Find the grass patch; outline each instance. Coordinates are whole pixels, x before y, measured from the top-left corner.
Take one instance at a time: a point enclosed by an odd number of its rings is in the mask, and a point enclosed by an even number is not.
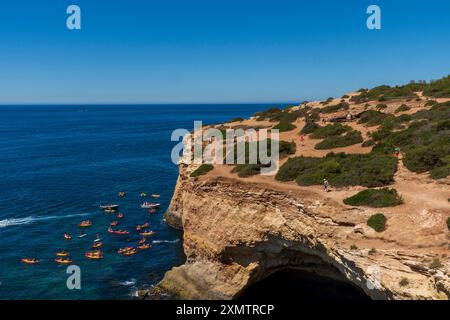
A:
[[[352,128],[346,125],[344,125],[337,123],[339,124],[333,124],[322,127],[317,128],[311,135],[311,138],[316,139],[323,139],[332,136],[337,136],[347,132],[352,131]]]
[[[340,102],[339,104],[333,105],[328,106],[321,109],[321,113],[327,114],[336,112],[340,110],[348,110],[349,108],[349,104],[345,102]]]
[[[403,203],[401,198],[395,189],[383,188],[381,189],[369,189],[362,191],[351,197],[344,199],[344,203],[348,205],[355,206],[367,206],[376,208],[391,207],[399,205]]]
[[[398,107],[395,111],[395,113],[406,112],[404,111],[409,111],[411,108],[405,104],[402,104],[402,105]]]
[[[190,177],[196,177],[207,174],[210,171],[214,169],[214,166],[210,164],[202,164],[201,166],[191,173]]]
[[[329,136],[319,143],[315,145],[315,149],[319,150],[339,148],[340,147],[344,147],[356,144],[363,142],[362,134],[358,131],[350,131],[343,135],[335,136]]]
[[[280,122],[280,123],[273,127],[273,129],[278,129],[280,133],[281,132],[287,132],[296,129],[296,126],[291,123],[287,122]]]
[[[377,232],[381,232],[385,231],[386,227],[387,218],[382,213],[378,213],[378,214],[373,215],[368,219],[367,224],[369,226],[375,230]]]

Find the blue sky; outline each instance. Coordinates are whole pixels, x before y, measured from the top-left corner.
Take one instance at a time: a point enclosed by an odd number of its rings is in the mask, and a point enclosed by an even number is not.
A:
[[[351,90],[383,84],[399,84],[414,79],[435,79],[450,73],[450,2],[445,0],[410,1],[400,0],[291,1],[279,0],[107,0],[19,0],[2,2],[0,9],[0,103],[141,103],[278,102],[307,100],[341,95]],[[69,31],[66,27],[66,7],[71,4],[79,5],[82,11],[82,31]],[[378,4],[382,10],[382,31],[371,31],[366,28],[366,8],[371,4]]]

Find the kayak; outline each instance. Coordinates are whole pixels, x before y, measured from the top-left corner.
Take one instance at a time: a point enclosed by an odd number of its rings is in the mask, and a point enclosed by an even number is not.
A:
[[[110,223],[110,226],[116,226],[120,223],[118,221],[114,221]]]
[[[137,247],[139,250],[143,250],[151,248],[151,245],[149,244],[143,244]]]
[[[69,255],[68,252],[64,251],[60,251],[62,252],[57,252],[55,255],[58,257],[67,257]]]
[[[119,213],[118,215],[117,213],[117,218],[120,219],[124,217],[125,216],[121,213]]]
[[[103,257],[103,253],[100,251],[93,251],[89,252],[89,251],[85,253],[85,256],[86,258],[95,260],[102,259]]]
[[[133,248],[133,249],[123,252],[122,254],[126,256],[130,256],[135,254],[139,251],[137,249]]]
[[[160,198],[160,195],[158,194],[152,194],[152,196],[151,194],[152,198]]]
[[[140,196],[142,197],[146,197],[146,193],[145,192],[141,192]]]
[[[142,225],[137,225],[136,230],[139,231],[142,229],[149,227],[149,223],[148,222]]]
[[[68,233],[64,234],[64,238],[67,240],[71,240],[73,238],[69,235],[71,234],[66,234]]]
[[[56,261],[55,262],[59,263],[60,264],[68,264],[72,263],[72,260],[68,258],[58,258],[54,260]]]
[[[144,236],[139,242],[139,244],[144,244],[146,242],[146,238]]]
[[[130,232],[125,230],[113,230],[110,226],[107,231],[109,232],[107,233],[122,235],[126,235],[130,234]]]
[[[102,243],[100,242],[95,242],[92,247],[93,249],[97,249],[102,247]]]
[[[155,234],[155,232],[153,231],[146,231],[141,233],[140,234],[140,235],[145,237],[146,236],[151,236]]]
[[[118,195],[120,197],[124,197],[125,196],[125,192],[119,192]]]
[[[77,225],[81,228],[90,227],[92,226],[92,222],[90,220],[86,220],[81,222]]]
[[[22,262],[26,264],[38,264],[39,262],[40,261],[35,258],[22,258],[21,261]]]
[[[129,231],[123,230],[117,230],[113,231],[114,234],[123,235],[129,235],[130,233]]]
[[[118,251],[119,254],[122,254],[129,251],[136,250],[132,247],[127,247],[123,248],[120,248]]]

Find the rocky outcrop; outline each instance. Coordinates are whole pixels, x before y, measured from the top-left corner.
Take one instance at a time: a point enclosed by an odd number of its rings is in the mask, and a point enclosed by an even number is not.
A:
[[[215,176],[189,179],[190,172],[196,168],[180,164],[180,174],[172,201],[165,218],[169,224],[184,231],[184,249],[187,259],[185,264],[168,271],[158,287],[174,296],[185,299],[234,299],[239,297],[248,287],[275,272],[285,268],[291,268],[313,273],[319,276],[353,284],[373,299],[449,299],[448,258],[441,259],[442,265],[436,268],[430,266],[429,262],[436,258],[435,254],[419,248],[412,248],[378,237],[366,224],[368,214],[358,209],[349,209],[338,203],[315,193],[294,188],[274,186]]]

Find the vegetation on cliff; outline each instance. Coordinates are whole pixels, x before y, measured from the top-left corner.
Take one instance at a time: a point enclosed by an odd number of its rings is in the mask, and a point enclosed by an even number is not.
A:
[[[364,155],[360,154],[330,153],[325,158],[312,157],[297,157],[289,159],[280,169],[275,178],[280,181],[291,181],[295,180],[298,184],[303,186],[314,185],[323,185],[323,179],[327,179],[332,186],[340,187],[347,186],[355,186],[378,187],[392,184],[394,175],[397,169],[397,159],[392,156],[381,154],[370,154]]]
[[[190,177],[196,177],[207,174],[210,171],[214,169],[214,166],[210,164],[202,164],[201,166],[191,173]]]
[[[399,205],[403,203],[402,199],[395,189],[384,188],[380,189],[367,189],[362,191],[351,197],[344,199],[344,203],[348,205],[355,206],[367,206],[377,208],[387,207],[391,207]]]
[[[319,143],[315,145],[315,149],[321,150],[326,149],[332,149],[342,147],[344,147],[360,143],[364,140],[363,139],[361,133],[358,131],[354,130],[346,133],[347,134],[341,135],[329,136]]]
[[[374,215],[373,215],[368,219],[367,224],[369,226],[375,230],[377,232],[382,232],[386,229],[386,225],[387,219],[382,213],[378,213]]]

